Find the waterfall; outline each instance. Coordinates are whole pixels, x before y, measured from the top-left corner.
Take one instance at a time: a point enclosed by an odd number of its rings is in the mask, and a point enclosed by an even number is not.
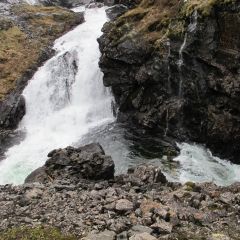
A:
[[[180,48],[179,53],[179,59],[177,63],[178,67],[179,75],[179,80],[180,78],[179,85],[178,96],[181,97],[183,97],[183,89],[182,91],[183,85],[183,81],[182,68],[184,64],[183,53],[184,49],[185,50],[188,37],[188,34],[193,33],[194,33],[197,27],[198,19],[198,14],[197,10],[195,10],[192,15],[190,19],[190,24],[189,24],[186,32],[184,36],[184,40]]]
[[[172,91],[171,84],[171,69],[170,65],[171,49],[171,45],[170,38],[167,43],[168,49],[168,54],[167,58],[168,64],[168,91],[170,95]]]
[[[59,148],[74,144],[85,134],[95,127],[114,121],[111,109],[112,96],[103,85],[102,80],[103,75],[99,68],[98,63],[100,55],[97,39],[101,34],[101,27],[107,20],[104,7],[100,9],[87,9],[85,13],[86,22],[80,25],[56,41],[54,47],[56,51],[56,55],[39,68],[26,88],[23,93],[26,99],[26,105],[27,111],[18,129],[26,133],[26,137],[19,145],[15,145],[6,152],[6,159],[0,163],[0,184],[12,183],[15,184],[21,184],[29,173],[38,167],[42,166],[46,160],[48,152],[55,148]]]
[[[177,65],[178,63],[179,79],[180,77],[179,85],[178,96],[181,97],[183,96],[182,90],[183,80],[182,71],[182,67],[184,63],[183,56],[183,52],[186,46],[187,39],[188,35],[188,34],[186,31],[184,38],[184,40],[180,48],[179,53],[179,59]]]

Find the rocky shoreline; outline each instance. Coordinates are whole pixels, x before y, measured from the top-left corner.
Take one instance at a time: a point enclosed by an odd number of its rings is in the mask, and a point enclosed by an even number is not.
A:
[[[22,226],[30,229],[39,226],[59,228],[63,233],[70,233],[74,235],[74,239],[104,240],[125,239],[137,240],[172,239],[188,239],[197,240],[204,239],[215,240],[240,239],[239,225],[240,195],[240,183],[227,187],[220,187],[210,183],[197,184],[190,182],[184,184],[168,182],[159,168],[151,165],[141,165],[135,168],[129,169],[127,174],[114,177],[114,164],[110,156],[106,156],[103,150],[99,144],[91,144],[83,147],[60,149],[51,152],[45,165],[31,174],[23,185],[15,186],[10,185],[0,186],[0,230],[2,234],[7,230]],[[0,232],[0,239],[13,239],[11,238],[1,238]]]

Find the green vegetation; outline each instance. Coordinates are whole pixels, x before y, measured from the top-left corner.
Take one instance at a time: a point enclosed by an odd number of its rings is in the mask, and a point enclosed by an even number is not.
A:
[[[188,18],[196,9],[200,15],[208,16],[214,7],[213,6],[231,3],[236,0],[189,0],[185,2],[177,0],[142,0],[140,4],[135,8],[129,11],[115,21],[115,27],[111,31],[110,36],[112,39],[112,44],[117,44],[123,41],[127,38],[139,43],[140,39],[153,46],[154,46],[155,50],[161,52],[166,51],[164,44],[169,38],[182,39],[186,30],[186,27],[188,23]]]
[[[183,6],[183,7],[182,11],[184,15],[189,16],[196,10],[201,14],[205,16],[208,16],[211,12],[215,5],[221,5],[235,2],[235,0],[188,0]]]
[[[13,228],[1,233],[0,234],[0,240],[77,240],[76,236],[62,234],[58,229],[46,227],[37,227],[33,228],[29,227],[20,227],[18,228]]]

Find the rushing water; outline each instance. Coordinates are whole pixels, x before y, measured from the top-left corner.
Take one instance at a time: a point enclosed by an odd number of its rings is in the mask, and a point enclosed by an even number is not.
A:
[[[24,91],[24,95],[26,99],[27,112],[19,127],[19,130],[25,131],[26,137],[21,143],[10,148],[6,153],[6,160],[2,161],[0,165],[0,183],[22,183],[27,175],[33,170],[44,164],[48,152],[54,148],[65,147],[72,144],[77,141],[92,128],[113,120],[111,109],[111,104],[112,98],[108,91],[103,87],[102,80],[102,74],[98,66],[99,56],[100,55],[98,46],[97,39],[101,34],[101,27],[106,20],[105,9],[90,9],[86,10],[85,15],[86,22],[80,25],[72,31],[57,40],[54,47],[57,52],[55,56],[44,64],[36,73]]]
[[[47,157],[47,153],[53,149],[72,145],[76,146],[92,142],[100,142],[104,148],[107,154],[111,155],[115,161],[117,173],[125,172],[128,167],[144,163],[151,163],[161,167],[169,180],[184,182],[189,181],[201,182],[206,181],[213,181],[220,185],[227,185],[240,180],[240,167],[213,156],[210,151],[199,145],[179,144],[181,152],[179,156],[172,161],[162,156],[162,147],[159,139],[148,135],[134,133],[126,127],[115,123],[111,110],[112,96],[102,84],[102,74],[98,66],[99,57],[100,55],[97,40],[101,33],[101,27],[106,20],[105,9],[88,9],[85,14],[86,22],[82,24],[56,41],[54,47],[57,54],[43,65],[36,73],[24,91],[26,102],[27,112],[20,125],[18,131],[24,132],[24,139],[18,144],[10,148],[6,153],[6,159],[0,162],[0,184],[11,183],[20,184],[31,171],[44,164]],[[190,32],[196,27],[197,14],[190,26]],[[180,60],[185,46],[184,42],[180,50]],[[75,11],[81,11],[83,8],[76,8]],[[168,127],[166,125],[166,136]]]

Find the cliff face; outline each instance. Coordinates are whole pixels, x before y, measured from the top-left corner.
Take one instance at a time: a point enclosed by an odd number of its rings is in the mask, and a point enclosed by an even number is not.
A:
[[[131,10],[113,22],[107,23],[103,29],[104,34],[99,40],[102,56],[99,64],[104,74],[104,82],[105,86],[111,86],[119,109],[119,120],[123,121],[127,120],[143,127],[153,129],[164,135],[174,137],[182,141],[190,140],[205,143],[216,153],[235,162],[239,163],[240,125],[240,31],[238,27],[240,23],[240,1],[198,1],[190,0],[184,3],[176,0],[165,1],[161,0],[151,1],[143,0],[135,9]]]

